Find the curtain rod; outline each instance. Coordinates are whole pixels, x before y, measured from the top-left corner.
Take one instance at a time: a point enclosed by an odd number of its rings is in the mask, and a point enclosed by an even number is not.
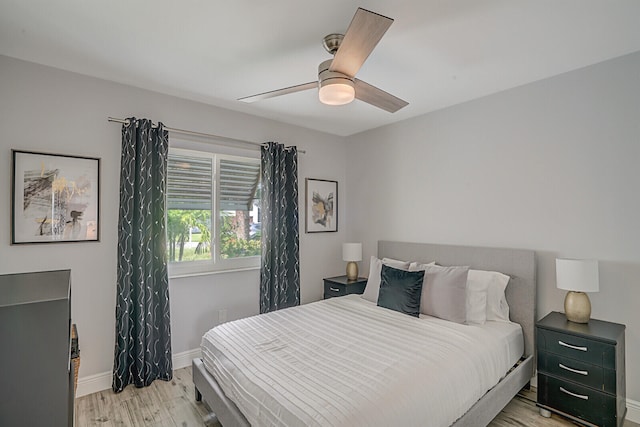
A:
[[[261,147],[264,144],[239,139],[212,134],[205,133],[181,129],[164,126],[164,129],[170,132],[193,136],[210,139],[218,139],[227,141],[253,145]],[[118,118],[108,117],[108,122],[114,122],[124,124],[129,124],[129,119],[122,119]],[[307,152],[303,150],[297,150],[298,154],[299,153],[305,154]],[[153,128],[157,126],[156,124],[152,124]]]

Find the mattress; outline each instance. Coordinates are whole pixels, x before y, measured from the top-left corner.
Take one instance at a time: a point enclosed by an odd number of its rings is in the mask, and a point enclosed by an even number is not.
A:
[[[222,324],[208,331],[202,339],[202,351],[205,368],[212,374],[228,398],[234,402],[252,426],[449,426],[500,380],[522,355],[522,333],[519,325],[511,323],[488,322],[480,326],[462,325],[427,316],[417,318],[379,307],[355,295],[347,295]]]
[[[522,328],[518,324],[510,322],[489,321],[483,325],[478,327],[487,331],[499,339],[500,345],[504,346],[504,350],[508,356],[508,364],[510,368],[520,360],[524,353],[524,342]]]

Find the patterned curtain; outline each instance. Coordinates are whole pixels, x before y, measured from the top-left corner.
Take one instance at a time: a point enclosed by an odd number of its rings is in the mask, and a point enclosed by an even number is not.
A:
[[[148,386],[156,379],[168,380],[172,378],[172,366],[165,222],[165,201],[168,145],[168,133],[160,122],[154,129],[150,120],[130,118],[128,125],[123,125],[121,163],[116,315],[116,337],[112,389],[118,393],[131,383],[138,387]]]
[[[261,147],[262,191],[261,201],[262,205],[262,245],[260,299],[260,312],[264,313],[300,304],[299,246],[298,195],[297,159],[297,147],[286,148],[281,144],[270,142]]]

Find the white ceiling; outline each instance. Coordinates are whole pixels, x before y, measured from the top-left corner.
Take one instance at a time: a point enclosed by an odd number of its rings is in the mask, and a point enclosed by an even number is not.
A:
[[[636,51],[640,51],[640,0],[364,0],[357,2],[342,0],[307,1],[299,0],[110,0],[0,0],[0,54],[211,104],[343,136],[367,130]],[[318,63],[331,57],[320,44],[326,33],[345,32],[358,6],[396,19],[356,77],[406,100],[411,104],[393,115],[361,102],[338,107],[320,104],[315,89],[249,104],[235,101],[240,97],[316,80]]]

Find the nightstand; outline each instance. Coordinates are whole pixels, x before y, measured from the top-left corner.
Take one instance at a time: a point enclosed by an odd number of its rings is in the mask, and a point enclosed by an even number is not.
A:
[[[324,278],[324,299],[351,294],[363,294],[367,281],[367,278],[358,277],[355,281],[348,280],[346,275],[340,276],[328,278]]]
[[[586,325],[568,321],[563,313],[551,312],[536,324],[537,356],[538,378],[537,403],[543,416],[549,416],[552,411],[583,424],[606,427],[613,426],[617,427],[622,426],[626,412],[625,359],[625,325],[592,319]]]

